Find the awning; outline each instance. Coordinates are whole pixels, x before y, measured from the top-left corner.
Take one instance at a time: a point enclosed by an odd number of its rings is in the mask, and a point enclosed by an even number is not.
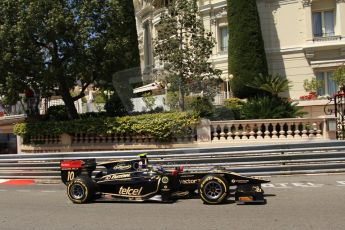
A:
[[[137,93],[149,91],[157,89],[160,89],[161,87],[161,85],[159,83],[155,82],[148,84],[134,89],[133,92],[133,93]]]

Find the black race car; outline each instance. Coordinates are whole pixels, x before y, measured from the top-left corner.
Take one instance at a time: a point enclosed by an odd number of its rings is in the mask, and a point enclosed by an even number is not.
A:
[[[95,160],[83,160],[61,161],[60,165],[61,169],[61,179],[67,186],[67,193],[70,200],[75,203],[86,203],[100,198],[104,196],[111,197],[117,200],[135,201],[158,200],[164,202],[172,202],[177,199],[182,197],[186,198],[198,195],[205,204],[218,204],[227,200],[232,197],[237,202],[242,204],[249,203],[266,203],[261,185],[270,181],[252,177],[242,176],[233,172],[220,168],[216,168],[207,172],[201,171],[192,171],[184,172],[182,167],[171,170],[166,170],[162,167],[149,165],[146,155],[141,155],[140,159],[116,161],[97,164]],[[97,171],[102,168],[98,173],[93,173],[96,169],[97,165]]]

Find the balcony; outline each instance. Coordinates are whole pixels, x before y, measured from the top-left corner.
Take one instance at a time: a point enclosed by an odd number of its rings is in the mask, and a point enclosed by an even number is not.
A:
[[[313,42],[324,42],[331,41],[335,41],[339,40],[339,42],[342,38],[342,37],[338,35],[339,36],[335,36],[334,35],[330,36],[316,36],[313,38]]]

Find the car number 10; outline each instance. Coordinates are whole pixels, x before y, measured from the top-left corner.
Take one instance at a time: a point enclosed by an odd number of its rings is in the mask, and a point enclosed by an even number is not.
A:
[[[68,171],[67,180],[68,181],[69,181],[73,180],[75,176],[74,171]]]

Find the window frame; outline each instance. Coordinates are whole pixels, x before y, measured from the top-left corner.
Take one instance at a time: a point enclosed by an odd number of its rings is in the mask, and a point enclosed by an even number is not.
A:
[[[323,9],[313,10],[311,15],[312,17],[312,29],[313,37],[317,38],[320,37],[330,37],[335,36],[336,26],[336,9],[332,8],[327,8],[329,9]],[[332,12],[333,14],[333,33],[331,34],[330,35],[326,34],[326,30],[325,15],[326,12]],[[314,28],[314,13],[321,13],[321,36],[315,35]]]
[[[218,32],[219,30],[218,35],[219,39],[218,40],[219,46],[218,44],[219,53],[227,53],[228,51],[228,45],[229,33],[229,29],[228,25],[224,24],[223,25],[219,25],[218,28]],[[222,46],[224,45],[223,42],[223,38],[222,33],[223,29],[226,29],[227,31],[227,39],[228,37],[227,41],[226,46]]]
[[[332,75],[334,74],[334,70],[324,70],[320,71],[315,71],[315,73],[314,74],[317,81],[320,75],[318,74],[322,74],[322,78],[321,80],[323,81],[322,88],[316,90],[318,96],[323,96],[327,95],[331,96],[335,93],[337,93],[337,86],[333,79],[331,79]],[[328,79],[334,82],[335,90],[334,92],[329,92],[329,83]],[[325,93],[321,94],[320,91],[322,92],[323,91]]]

